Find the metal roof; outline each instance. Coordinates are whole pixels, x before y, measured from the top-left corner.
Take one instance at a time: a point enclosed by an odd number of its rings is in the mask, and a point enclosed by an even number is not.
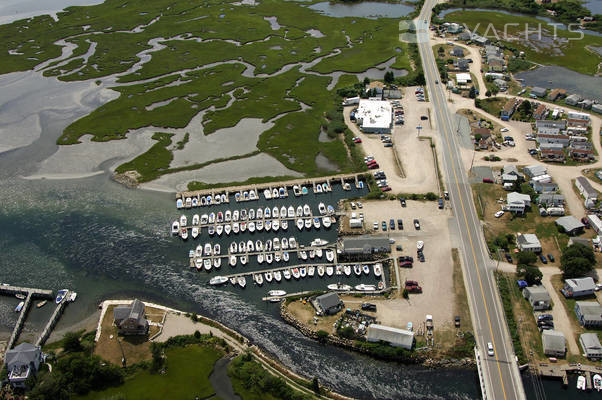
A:
[[[566,349],[566,340],[563,333],[559,331],[553,330],[544,330],[542,333],[542,342],[544,351],[549,350],[556,352],[564,352]]]

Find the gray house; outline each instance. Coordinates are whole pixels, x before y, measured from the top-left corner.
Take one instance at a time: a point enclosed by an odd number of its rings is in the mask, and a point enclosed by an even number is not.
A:
[[[531,305],[535,311],[538,311],[550,309],[551,302],[551,298],[546,289],[541,285],[536,286],[527,287],[522,291],[523,295]]]
[[[602,326],[602,307],[598,302],[590,301],[578,301],[575,305],[575,313],[580,324],[586,328],[596,328]]]
[[[558,191],[558,186],[556,183],[552,182],[542,183],[544,182],[533,182],[532,185],[533,188],[536,193],[553,193]]]
[[[538,204],[547,207],[560,207],[564,205],[564,196],[560,194],[546,193],[545,193],[538,196],[537,201]]]
[[[5,363],[7,370],[9,383],[15,388],[25,388],[25,383],[28,378],[36,375],[40,365],[44,361],[40,347],[24,342],[12,349],[7,351],[5,355]]]
[[[525,234],[517,233],[516,239],[517,247],[522,251],[529,251],[537,253],[541,252],[542,250],[541,244],[538,238],[535,234]]]
[[[584,353],[584,356],[591,360],[594,360],[602,358],[602,346],[600,342],[596,333],[582,333],[579,338],[579,342],[581,346]]]
[[[566,350],[566,341],[563,333],[559,331],[553,330],[542,330],[542,342],[545,356],[556,357],[564,357]]]
[[[564,216],[559,218],[555,221],[556,225],[562,227],[567,234],[571,236],[577,235],[583,233],[584,229],[585,229],[585,225],[578,220],[578,219],[573,216]]]
[[[464,56],[464,52],[463,48],[458,46],[454,46],[452,50],[450,51],[450,55],[457,57],[462,57]]]
[[[369,255],[375,253],[385,253],[390,252],[390,244],[388,238],[376,237],[372,237],[364,236],[366,237],[344,238],[342,245],[344,254],[349,255]]]
[[[531,165],[523,168],[523,172],[529,177],[531,178],[539,176],[544,175],[547,173],[547,169],[545,166],[541,165]]]
[[[590,200],[597,201],[597,197],[598,193],[592,186],[588,179],[584,177],[580,176],[575,179],[575,185],[581,194],[586,200]]]
[[[414,332],[410,331],[386,326],[375,324],[371,324],[367,330],[366,340],[370,342],[379,342],[383,341],[395,347],[401,347],[411,351],[414,343]]]
[[[530,92],[531,94],[536,96],[539,97],[545,97],[547,90],[547,89],[539,87],[533,87]]]
[[[581,278],[566,279],[563,289],[561,291],[565,297],[569,298],[580,297],[586,296],[593,295],[595,290],[595,284],[593,278],[589,277]]]
[[[136,299],[129,305],[125,306],[118,306],[114,308],[114,322],[118,329],[118,334],[125,335],[147,335],[149,328],[149,323],[145,316],[145,305],[140,300]]]
[[[331,292],[318,296],[314,299],[313,304],[319,314],[324,315],[330,315],[335,314],[342,309],[344,304],[337,294],[333,292]]]

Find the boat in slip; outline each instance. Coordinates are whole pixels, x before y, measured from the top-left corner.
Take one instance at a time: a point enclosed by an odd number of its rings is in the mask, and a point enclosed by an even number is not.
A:
[[[214,225],[210,225],[208,228],[208,233],[211,237],[212,236],[216,233],[216,227]]]
[[[216,269],[221,267],[221,265],[222,261],[220,257],[217,257],[213,259],[213,267]]]
[[[332,223],[332,222],[329,216],[326,216],[322,217],[322,225],[327,229],[331,227]]]
[[[305,278],[307,275],[307,268],[305,267],[300,267],[299,269],[299,273],[301,278]]]
[[[333,215],[335,214],[335,210],[333,206],[329,205],[327,207],[327,214],[329,215]]]
[[[194,250],[190,250],[189,253],[189,258],[194,258],[195,256],[195,252]]]
[[[321,258],[323,254],[323,252],[321,248],[317,248],[316,250],[315,248],[315,253],[316,257]]]
[[[277,282],[281,282],[282,277],[282,273],[279,271],[274,271],[273,276],[275,281]]]
[[[320,229],[321,225],[320,220],[320,218],[316,217],[314,218],[313,219],[313,225],[315,229]]]
[[[255,250],[255,245],[253,241],[252,240],[248,240],[246,244],[247,253],[248,252],[254,252]]]
[[[305,186],[302,186],[301,189],[301,193],[302,195],[306,195],[310,192],[309,191]]]
[[[205,196],[201,196],[200,201],[200,205],[202,206],[206,206],[208,205],[207,200]]]
[[[335,275],[342,275],[343,273],[343,267],[340,265],[336,265],[335,268]]]
[[[251,208],[250,210],[249,208],[248,215],[248,219],[250,220],[254,220],[255,218],[255,210]]]
[[[230,234],[232,230],[232,226],[229,224],[225,224],[223,228],[224,228],[224,232],[227,236],[228,235]]]
[[[280,239],[276,237],[277,238],[274,238],[272,242],[273,242],[273,249],[276,250],[280,250]]]
[[[329,249],[330,250],[326,250],[325,255],[326,253],[326,258],[328,262],[333,262],[334,260],[334,251]],[[317,251],[321,251],[321,249],[317,249]]]
[[[204,246],[204,255],[207,256],[211,256],[212,254],[212,245],[210,243],[206,243]]]
[[[291,277],[291,273],[289,269],[285,269],[282,273],[284,277],[286,280],[290,280]]]
[[[15,312],[21,312],[25,304],[25,303],[26,302],[23,301],[19,302],[15,309]]]
[[[365,274],[369,274],[370,273],[370,269],[369,265],[363,265],[362,269]]]
[[[68,289],[62,289],[57,292],[57,295],[55,299],[56,304],[60,304],[65,298],[68,292],[69,292]]]
[[[216,214],[212,212],[208,216],[208,220],[206,221],[210,224],[214,224],[216,220]]]
[[[282,258],[284,262],[288,262],[290,259],[290,255],[288,251],[284,251],[282,254]]]
[[[299,205],[296,209],[296,217],[300,217],[303,216],[303,206]]]
[[[240,210],[240,220],[242,221],[246,221],[248,218],[248,214],[247,209],[244,209]]]
[[[380,277],[382,274],[382,264],[378,263],[377,263],[373,265],[373,270],[374,274],[376,277]]]
[[[238,234],[240,230],[240,224],[238,222],[234,222],[232,225],[232,231],[234,234]]]
[[[203,267],[203,260],[200,258],[196,258],[194,261],[194,267],[198,270],[196,271],[201,271]]]
[[[326,215],[327,210],[325,204],[322,202],[320,202],[318,206],[319,212],[322,215]]]
[[[251,200],[253,201],[258,199],[258,194],[256,190],[250,190],[249,193],[249,200]]]
[[[279,208],[275,206],[275,208],[274,206],[271,212],[272,212],[272,217],[274,218],[278,218],[280,217],[280,213]]]
[[[322,185],[318,184],[316,184],[314,188],[314,193],[322,193],[323,191],[323,189]]]
[[[256,251],[263,251],[263,242],[260,240],[256,240],[255,243],[255,247]]]
[[[334,272],[334,267],[332,266],[327,266],[326,269],[326,273],[328,276],[332,276]]]
[[[260,265],[261,264],[265,261],[264,260],[265,257],[263,253],[259,253],[257,256],[257,261]]]
[[[240,215],[240,211],[238,210],[234,210],[232,213],[232,221],[235,222],[239,221]]]
[[[282,257],[281,252],[278,251],[274,253],[274,261],[277,263],[281,261]]]
[[[272,249],[272,241],[273,240],[269,239],[265,242],[265,246],[264,247],[266,251],[271,251]]]
[[[379,290],[383,290],[385,286],[384,282],[383,281],[379,281],[377,285],[377,289]]]
[[[301,190],[299,185],[293,185],[293,194],[297,197],[301,195]]]
[[[227,283],[225,282],[228,282],[228,278],[221,276],[217,276],[212,278],[211,278],[208,285],[217,286]]]
[[[280,198],[284,198],[287,197],[287,192],[285,187],[281,187],[278,189],[278,193]]]
[[[246,286],[246,278],[243,276],[239,277],[238,276],[237,281],[238,285],[242,288],[245,288]]]
[[[340,283],[330,284],[326,287],[330,290],[337,291],[348,291],[352,289],[352,288],[350,285],[342,284],[339,282]]]
[[[344,273],[346,276],[350,276],[352,272],[352,269],[350,265],[346,265],[342,268],[344,269]]]
[[[234,254],[238,252],[238,246],[236,242],[232,242],[229,247],[229,252],[232,254]]]
[[[248,256],[245,254],[240,257],[240,261],[242,265],[246,265],[248,262]]]
[[[265,254],[265,259],[268,264],[271,264],[273,261],[273,255],[272,253],[269,253]]]
[[[41,308],[42,307],[46,304],[47,304],[48,300],[45,300],[38,302],[36,305],[37,308]]]
[[[230,266],[234,267],[235,265],[236,267],[237,261],[237,257],[235,255],[231,255],[229,258],[229,262]]]
[[[232,211],[230,210],[226,210],[224,214],[224,221],[226,222],[230,222],[232,219]]]
[[[286,218],[287,216],[287,208],[284,206],[283,205],[280,209],[280,218]]]
[[[178,221],[174,221],[172,224],[172,226],[171,231],[173,235],[178,235],[180,227],[180,225]]]
[[[364,284],[360,284],[355,286],[355,290],[360,291],[374,291],[376,290],[376,286],[374,285]]]
[[[311,214],[311,209],[309,205],[308,204],[304,204],[303,207],[303,212],[304,216],[310,216]]]
[[[216,195],[213,199],[213,204],[217,205],[221,204],[221,197],[218,195]]]
[[[288,229],[288,221],[286,220],[281,220],[280,224],[280,228],[284,231]]]
[[[263,219],[263,210],[262,208],[258,208],[256,211],[256,218],[259,219]]]
[[[272,198],[271,191],[269,189],[265,189],[263,192],[263,194],[266,200],[268,200]]]
[[[328,183],[324,183],[322,184],[323,192],[330,192],[332,190],[329,184]]]
[[[282,238],[281,241],[281,246],[282,250],[288,250],[289,248],[289,242],[287,238]]]
[[[260,286],[263,284],[263,275],[260,273],[256,273],[258,274],[254,274],[253,277],[254,280],[257,285]]]
[[[235,277],[230,277],[229,280],[230,283],[235,286],[237,285],[237,278]]]
[[[329,243],[325,240],[320,238],[316,238],[311,242],[311,246],[317,247],[319,246],[323,246]]]
[[[274,188],[273,190],[272,188],[272,198],[274,198],[275,199],[280,197],[278,188]]]
[[[211,259],[207,258],[203,260],[203,264],[204,268],[206,271],[210,271],[212,266],[212,264]]]
[[[271,230],[272,228],[272,221],[270,220],[266,220],[264,223],[264,230],[267,232]]]
[[[245,253],[247,250],[246,246],[246,242],[242,241],[238,243],[238,249],[239,253]]]
[[[265,281],[269,283],[271,283],[273,279],[273,273],[269,271],[264,273]]]
[[[180,236],[183,240],[187,240],[188,238],[188,232],[187,228],[182,228],[180,234]]]
[[[191,233],[192,238],[195,239],[199,236],[199,228],[195,226],[195,227],[192,228]]]
[[[177,199],[176,201],[176,205],[177,209],[180,209],[184,207],[184,203],[182,199]]]
[[[314,259],[315,257],[315,249],[314,251],[313,249],[309,251],[309,257],[310,259]]]
[[[272,231],[276,232],[277,231],[280,229],[280,221],[276,219],[272,221]]]
[[[313,266],[309,266],[307,269],[307,274],[309,277],[313,277],[315,274],[315,267]]]
[[[317,267],[317,272],[319,277],[323,277],[325,273],[325,268],[321,265]]]
[[[581,390],[585,391],[586,389],[586,380],[585,376],[581,375],[577,378],[577,382],[576,386],[578,390]]]
[[[240,230],[241,232],[245,232],[247,229],[247,222],[241,222],[240,225]]]
[[[304,220],[302,218],[298,218],[296,221],[296,225],[299,230],[302,231],[304,227]]]
[[[289,243],[289,248],[291,249],[295,249],[297,247],[297,243],[295,238],[294,237],[290,237],[288,241]]]
[[[277,296],[284,296],[288,293],[286,291],[282,290],[270,290],[268,293],[268,295],[272,297]]]
[[[188,197],[185,200],[185,207],[187,208],[191,208],[192,206],[192,198]]]
[[[263,211],[264,218],[271,218],[271,209],[268,207],[266,207]]]
[[[293,268],[292,270],[292,274],[295,279],[299,279],[300,277],[300,273],[299,268]]]
[[[254,221],[250,221],[248,225],[248,229],[250,233],[254,233],[256,229],[256,225]]]
[[[209,217],[207,214],[203,214],[202,216],[201,214],[200,220],[200,224],[203,225],[208,223]]]
[[[220,255],[221,253],[221,247],[219,243],[215,243],[213,247],[213,255]]]
[[[308,256],[306,251],[304,250],[303,250],[298,253],[300,258],[305,261],[306,259],[307,261]]]
[[[215,228],[215,233],[217,233],[217,235],[221,236],[224,230],[224,226],[222,225],[216,225]],[[211,229],[211,226],[210,227]]]
[[[287,217],[290,218],[294,218],[295,216],[295,210],[293,206],[289,206],[287,210]]]
[[[353,267],[355,275],[360,276],[362,272],[362,269],[360,265],[358,264],[357,264]]]
[[[597,390],[599,392],[601,389],[602,391],[602,376],[598,375],[600,374],[595,374],[592,379],[593,383],[593,388]]]
[[[24,300],[26,299],[26,296],[23,294],[18,293],[20,294],[15,294],[15,296],[17,299]]]
[[[304,224],[305,228],[309,230],[310,229],[311,229],[312,224],[312,220],[311,218],[307,218],[306,220],[305,218]]]
[[[194,214],[192,220],[192,225],[199,225],[200,219],[200,218],[198,214]]]
[[[256,222],[255,226],[257,231],[259,232],[264,230],[264,222],[261,220],[260,220]]]
[[[224,221],[224,216],[222,212],[221,211],[217,213],[216,218],[216,222],[221,223]]]
[[[417,250],[419,251],[423,250],[424,246],[424,242],[422,241],[417,241]]]

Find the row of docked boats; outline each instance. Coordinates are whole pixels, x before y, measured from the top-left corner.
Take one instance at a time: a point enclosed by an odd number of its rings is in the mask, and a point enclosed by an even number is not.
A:
[[[59,304],[64,301],[73,302],[77,299],[77,292],[71,291],[67,289],[62,289],[57,292],[57,295],[55,299],[55,303]],[[15,308],[15,312],[20,312],[24,309],[25,301],[20,301]],[[43,300],[36,304],[36,307],[39,308],[43,307],[49,301]],[[21,293],[17,293],[19,294],[15,294],[15,297],[20,300],[25,300],[26,296]]]
[[[225,193],[209,195],[202,196],[200,195],[176,199],[176,209],[190,208],[194,208],[207,206],[224,204],[229,203],[229,196]],[[257,195],[256,191],[253,191],[253,195],[257,200]],[[247,197],[251,196],[247,191]]]
[[[264,282],[268,283],[286,281],[293,279],[301,279],[307,277],[313,277],[316,275],[320,277],[338,275],[351,276],[354,272],[356,276],[369,275],[371,271],[370,265],[335,265],[330,266],[318,265],[301,266],[279,270],[261,271],[252,273],[253,282],[260,287]],[[247,285],[245,276],[234,276],[229,278],[221,276],[217,276],[210,279],[209,284],[213,286],[218,286],[229,282],[233,285],[243,288]],[[362,284],[355,286],[355,290],[366,291],[383,290],[384,284],[381,279],[377,285]],[[338,283],[329,285],[327,289],[341,291],[348,291],[352,289],[350,285],[343,285]],[[377,278],[381,277],[383,272],[381,263],[377,263],[372,265],[372,271]]]

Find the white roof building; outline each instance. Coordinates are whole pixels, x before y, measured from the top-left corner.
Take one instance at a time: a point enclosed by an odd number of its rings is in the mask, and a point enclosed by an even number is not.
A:
[[[374,100],[367,100],[361,99],[356,114],[355,115],[357,122],[363,132],[368,133],[390,133],[392,125],[392,109],[391,105],[388,101]]]
[[[471,77],[470,73],[460,73],[456,74],[456,80],[457,84],[465,84],[471,81]]]
[[[377,324],[372,324],[368,326],[367,331],[366,340],[370,342],[377,342],[384,341],[395,347],[402,347],[409,350],[413,347],[414,337],[414,332]]]
[[[525,234],[517,233],[516,239],[518,250],[524,251],[541,252],[542,248],[541,249],[541,244],[538,238],[535,234]]]

